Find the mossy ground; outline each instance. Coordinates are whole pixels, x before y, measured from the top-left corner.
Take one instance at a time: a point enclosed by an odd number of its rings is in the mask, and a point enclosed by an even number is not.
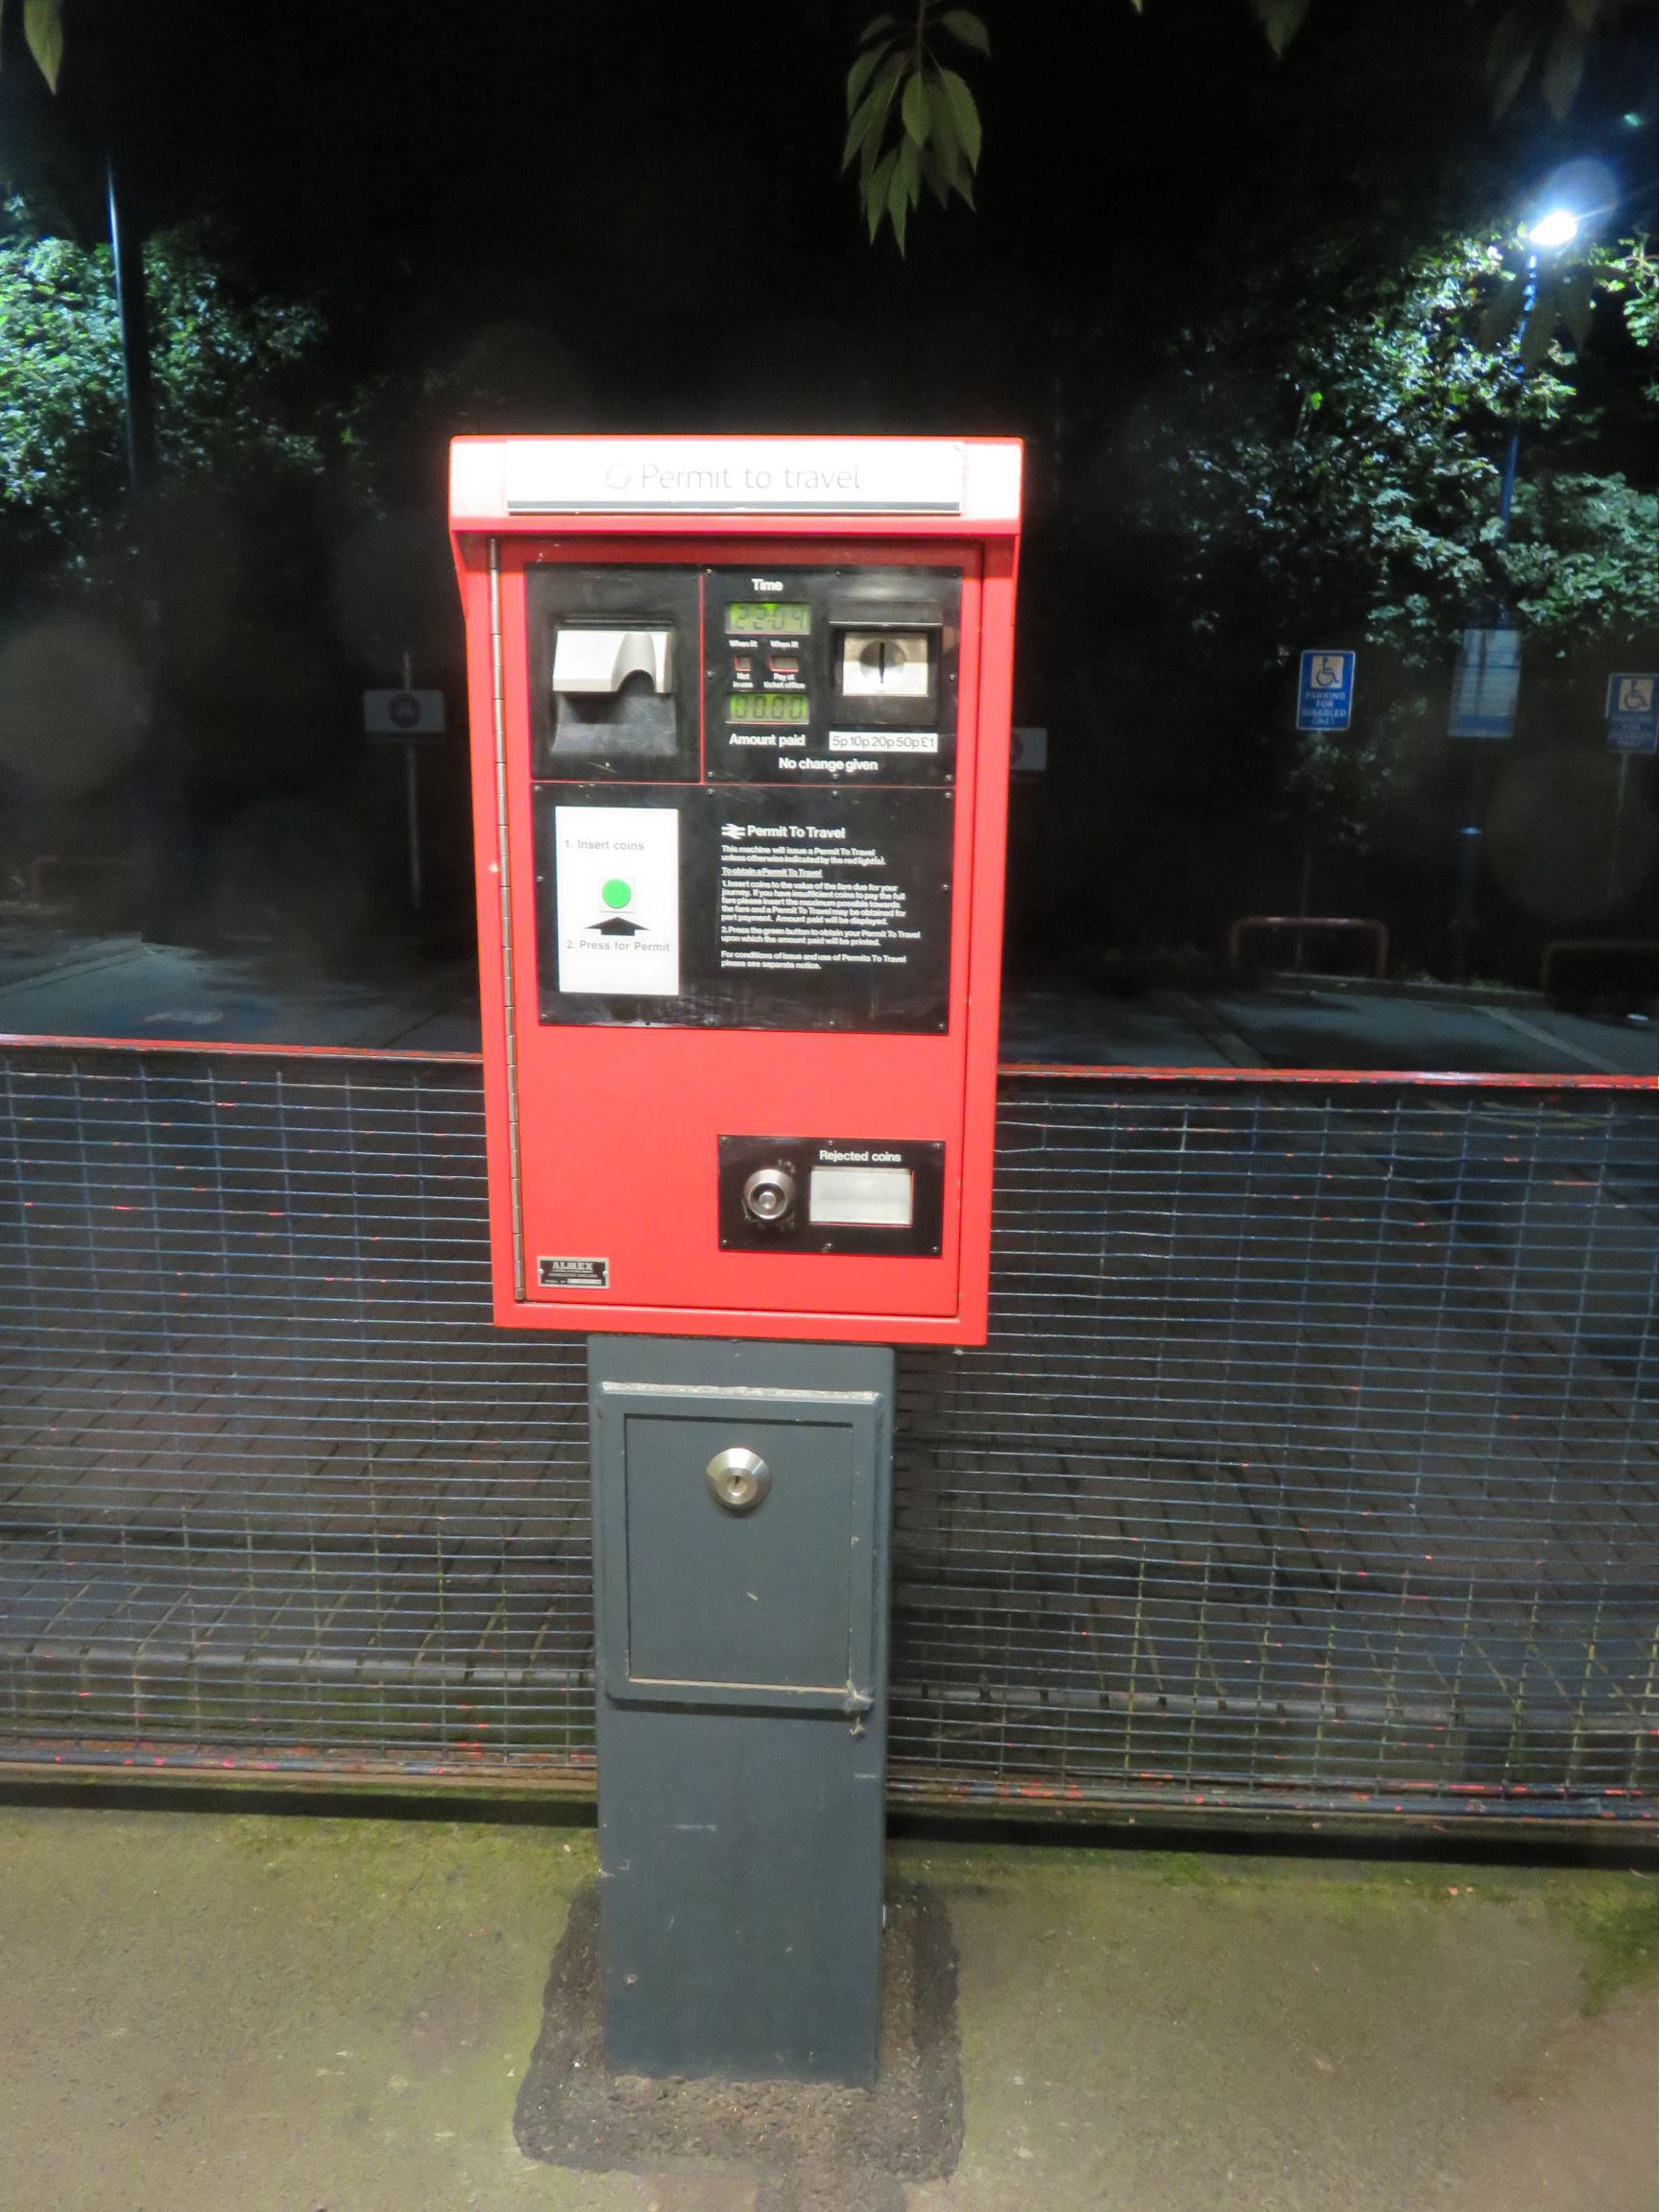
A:
[[[956,2176],[911,2189],[911,2212],[1504,2212],[1526,2200],[1561,2212],[1653,2212],[1659,1883],[1642,1874],[905,1841],[893,1849],[895,1870],[943,1892],[958,1943],[967,2136]],[[14,2212],[748,2212],[754,2195],[740,2176],[572,2175],[524,2159],[511,2137],[513,2105],[569,1896],[595,1870],[592,1831],[579,1827],[75,1810],[0,1811],[0,2205]]]

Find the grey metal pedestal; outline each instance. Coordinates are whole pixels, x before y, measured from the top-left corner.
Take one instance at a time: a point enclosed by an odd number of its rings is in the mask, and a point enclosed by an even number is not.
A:
[[[893,1354],[876,1348],[597,1336],[589,1340],[595,1559],[602,1970],[607,2059],[613,2072],[870,2082],[876,2072],[881,1891]]]

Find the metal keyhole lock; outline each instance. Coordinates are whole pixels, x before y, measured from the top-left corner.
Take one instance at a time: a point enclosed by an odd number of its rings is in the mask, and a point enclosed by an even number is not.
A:
[[[747,1448],[733,1447],[720,1451],[709,1461],[705,1473],[706,1483],[715,1502],[728,1511],[737,1514],[750,1512],[764,1499],[772,1483],[771,1471],[764,1459]]]
[[[784,1164],[764,1166],[751,1173],[743,1185],[741,1199],[743,1210],[749,1218],[762,1225],[774,1226],[782,1224],[793,1210],[795,1198],[795,1175],[792,1167]]]

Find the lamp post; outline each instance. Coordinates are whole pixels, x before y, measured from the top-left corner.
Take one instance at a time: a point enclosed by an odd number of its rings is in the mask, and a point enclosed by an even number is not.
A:
[[[1516,408],[1506,456],[1500,499],[1500,546],[1506,550],[1510,541],[1512,509],[1521,441],[1520,397],[1527,373],[1525,348],[1528,324],[1536,302],[1540,253],[1553,255],[1575,242],[1580,227],[1578,217],[1564,207],[1549,210],[1523,233],[1529,249],[1521,315],[1517,331]],[[1505,615],[1509,611],[1506,589],[1503,606]]]
[[[108,219],[112,256],[123,379],[125,451],[129,493],[136,497],[151,490],[155,469],[155,409],[150,346],[147,292],[141,236],[122,209],[114,153],[108,154],[106,172]]]
[[[1522,232],[1528,249],[1525,287],[1517,331],[1513,418],[1501,484],[1499,549],[1501,557],[1508,552],[1522,434],[1520,402],[1527,373],[1526,341],[1538,292],[1540,255],[1552,256],[1573,243],[1580,228],[1580,218],[1565,205],[1547,209]],[[1472,758],[1467,788],[1466,820],[1458,834],[1452,930],[1454,946],[1454,980],[1460,985],[1468,982],[1483,834],[1479,757]],[[1505,630],[1513,625],[1506,573],[1501,586],[1499,627]]]

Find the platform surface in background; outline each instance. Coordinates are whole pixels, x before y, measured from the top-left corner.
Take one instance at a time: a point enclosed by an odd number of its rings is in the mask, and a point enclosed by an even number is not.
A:
[[[1041,986],[1011,982],[1004,995],[1002,1059],[1149,1068],[1286,1067],[1446,1072],[1659,1074],[1659,1024],[1645,1019],[1594,1020],[1550,1008],[1529,992],[1414,994],[1310,977],[1182,989],[1164,986],[1115,994],[1066,981]],[[475,972],[469,959],[433,956],[413,946],[363,949],[322,964],[250,950],[232,953],[155,945],[133,935],[86,936],[15,909],[0,912],[0,1034],[419,1051],[479,1051],[481,1040]]]

